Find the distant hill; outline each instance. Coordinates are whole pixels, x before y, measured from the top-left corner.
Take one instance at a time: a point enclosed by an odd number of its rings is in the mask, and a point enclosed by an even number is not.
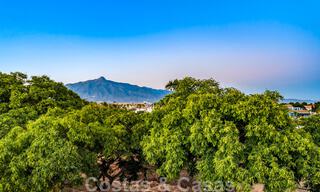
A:
[[[165,90],[154,89],[146,87],[141,87],[136,85],[132,85],[127,83],[121,83],[108,80],[103,77],[99,77],[101,78],[66,85],[69,89],[75,92],[80,95],[80,97],[89,101],[104,102],[110,102],[108,103],[117,102],[139,103],[142,102],[155,102],[160,100],[166,95],[170,93],[169,91]]]
[[[282,103],[315,103],[318,101],[312,100],[308,100],[294,99],[284,99],[283,98]]]

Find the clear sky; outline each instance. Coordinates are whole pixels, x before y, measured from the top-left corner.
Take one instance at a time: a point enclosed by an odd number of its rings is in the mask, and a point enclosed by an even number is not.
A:
[[[0,0],[0,71],[7,72],[20,71],[33,75],[47,74],[53,79],[67,83],[96,78],[102,76],[112,80],[159,88],[163,88],[170,79],[192,76],[198,78],[214,78],[224,86],[232,86],[249,93],[260,92],[266,89],[278,90],[287,98],[312,99],[320,99],[320,1],[314,0],[204,0],[68,0],[48,0],[8,1]]]

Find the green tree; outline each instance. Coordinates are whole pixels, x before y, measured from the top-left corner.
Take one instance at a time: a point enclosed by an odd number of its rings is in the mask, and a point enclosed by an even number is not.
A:
[[[310,172],[314,173],[319,162],[319,151],[310,136],[301,133],[290,119],[286,110],[279,102],[282,98],[278,92],[267,91],[263,94],[246,95],[233,88],[224,89],[219,87],[217,82],[213,80],[199,80],[191,78],[172,81],[166,86],[173,92],[157,104],[147,123],[150,133],[144,139],[142,143],[145,156],[150,163],[158,166],[158,173],[172,179],[176,179],[182,169],[188,169],[190,174],[203,181],[213,181],[232,182],[238,191],[250,191],[251,184],[258,183],[264,183],[267,191],[283,191],[296,188],[299,181],[310,179]],[[314,157],[316,161],[308,161]],[[314,181],[320,177],[314,176]]]
[[[20,73],[14,73],[8,74],[0,73],[0,138],[6,135],[13,127],[18,126],[25,127],[25,124],[30,120],[35,120],[41,115],[46,113],[50,108],[59,107],[63,109],[71,108],[74,109],[78,109],[87,104],[79,96],[65,87],[62,83],[58,83],[51,80],[46,76],[39,77],[35,76],[28,80],[27,75]]]
[[[0,114],[8,112],[10,109],[9,104],[10,106],[10,103],[11,93],[15,91],[17,89],[22,89],[20,88],[25,86],[24,85],[26,82],[27,77],[25,74],[19,73],[12,73],[10,74],[0,73]]]
[[[301,123],[300,121],[299,123],[302,128],[300,129],[301,133],[303,130],[308,137],[312,137],[313,140],[317,146],[317,150],[320,151],[320,117],[319,115],[315,115],[308,118],[303,118]],[[317,192],[315,191],[320,191],[320,166],[319,162],[320,160],[319,156],[314,155],[309,161],[311,161],[313,165],[313,169],[310,171],[309,175],[309,179],[307,180],[307,184],[311,190],[312,191]]]
[[[111,165],[116,166],[123,171],[116,175],[111,174],[107,171],[100,171],[100,176],[106,176],[111,182],[117,178],[137,179],[138,173],[143,170],[143,164],[144,162],[140,145],[140,141],[146,132],[144,122],[144,114],[140,114],[121,109],[114,108],[111,106],[89,105],[80,110],[64,118],[63,121],[64,126],[68,128],[67,134],[69,139],[78,147],[80,154],[89,154],[93,157],[103,156],[105,159],[104,166],[111,169]],[[96,170],[92,172],[86,172],[88,175],[97,176],[97,170],[96,159],[91,159],[85,164],[90,165],[86,170]]]
[[[315,116],[310,116],[312,117],[302,119],[302,123],[303,129],[307,131],[311,135],[314,140],[315,143],[319,146],[320,146],[320,115],[313,115]]]
[[[33,122],[29,122],[25,128],[17,127],[10,130],[9,133],[0,140],[0,191],[56,191],[62,189],[67,186],[76,186],[82,182],[81,175],[100,177],[105,176],[112,182],[115,178],[137,179],[138,174],[142,169],[143,158],[141,155],[141,149],[139,142],[145,132],[144,127],[143,114],[138,114],[133,112],[102,105],[92,104],[84,107],[80,110],[69,109],[65,110],[59,108],[49,109],[48,113],[42,116]],[[103,167],[109,168],[102,171],[97,163],[98,155],[102,155],[105,159]],[[115,175],[110,172],[112,166],[118,166],[120,173]]]
[[[320,102],[316,102],[318,103],[315,103],[315,111],[318,113],[320,113]]]
[[[80,165],[77,160],[81,158],[77,152],[77,147],[68,140],[61,131],[59,123],[52,117],[43,116],[33,123],[28,124],[27,129],[16,127],[9,132],[4,138],[0,140],[0,191],[48,191],[61,189],[66,183],[80,183]]]
[[[295,122],[288,115],[288,111],[279,102],[282,98],[278,92],[268,91],[262,94],[246,95],[233,88],[221,88],[214,79],[200,80],[188,77],[181,80],[170,81],[166,87],[173,92],[157,103],[152,113],[137,113],[106,104],[89,104],[61,84],[53,81],[45,76],[29,78],[21,73],[8,74],[0,73],[0,191],[58,191],[67,186],[74,186],[80,184],[84,175],[102,178],[106,177],[112,182],[115,178],[134,180],[138,178],[138,174],[146,171],[145,160],[158,168],[158,173],[172,179],[178,178],[181,169],[187,169],[190,175],[201,181],[221,181],[225,184],[231,182],[238,191],[249,191],[252,184],[264,183],[267,191],[283,191],[295,189],[302,180],[311,191],[319,191],[320,181],[319,116],[315,116]]]

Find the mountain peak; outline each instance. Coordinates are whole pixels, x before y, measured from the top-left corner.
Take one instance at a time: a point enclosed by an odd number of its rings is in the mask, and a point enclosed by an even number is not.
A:
[[[166,95],[170,93],[169,91],[165,90],[159,90],[146,87],[141,87],[136,85],[132,85],[127,83],[121,83],[108,80],[102,76],[97,79],[77,83],[69,84],[68,83],[67,87],[80,95],[80,97],[89,101],[110,102],[110,103],[114,102],[133,103],[150,102],[152,103],[160,100]]]
[[[107,79],[103,76],[100,77],[96,80],[101,81],[106,81]]]

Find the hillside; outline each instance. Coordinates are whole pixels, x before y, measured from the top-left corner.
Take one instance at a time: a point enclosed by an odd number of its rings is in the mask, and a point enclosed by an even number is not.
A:
[[[155,102],[161,99],[170,92],[169,91],[149,88],[147,87],[141,87],[136,85],[132,85],[127,83],[114,82],[103,77],[99,77],[101,78],[66,85],[69,89],[79,94],[81,98],[85,99],[89,101],[104,102],[128,102],[132,103],[147,102]]]
[[[312,100],[308,99],[310,100],[293,99],[284,99],[283,98],[282,103],[315,103],[318,101]]]

